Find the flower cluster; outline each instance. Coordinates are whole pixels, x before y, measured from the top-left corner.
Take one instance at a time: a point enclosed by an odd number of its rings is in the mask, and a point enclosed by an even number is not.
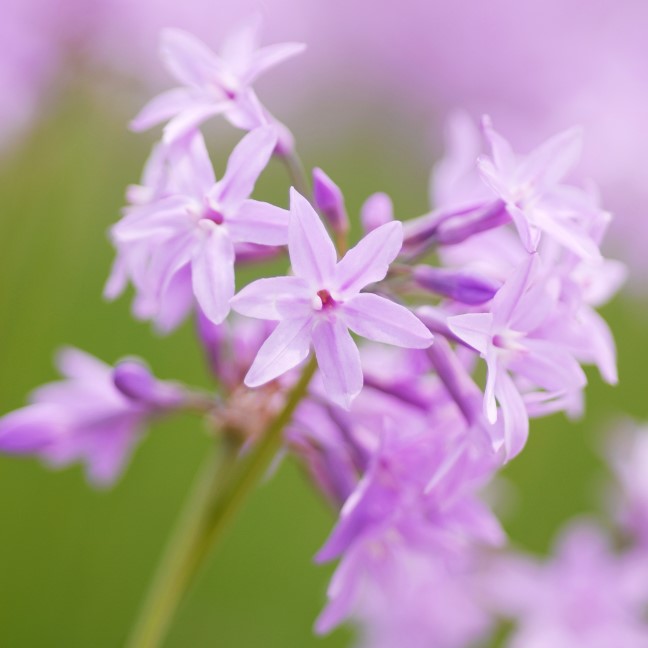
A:
[[[281,430],[286,448],[306,469],[340,515],[317,560],[340,559],[317,630],[324,633],[348,617],[362,625],[364,645],[459,648],[485,635],[493,619],[478,598],[475,578],[485,552],[505,544],[505,534],[479,493],[504,464],[525,448],[530,419],[559,411],[578,415],[586,379],[581,364],[594,363],[608,382],[616,382],[615,350],[607,325],[595,309],[611,297],[623,279],[623,267],[601,256],[600,247],[609,219],[592,188],[571,185],[565,181],[580,152],[581,132],[575,129],[556,136],[526,156],[518,155],[485,117],[479,130],[459,116],[453,123],[449,152],[432,177],[434,211],[402,223],[386,194],[371,195],[361,210],[364,236],[348,250],[349,218],[342,190],[320,169],[314,169],[312,187],[300,173],[292,134],[263,107],[252,86],[258,75],[303,49],[297,43],[256,48],[255,30],[236,33],[217,55],[189,34],[171,29],[162,34],[162,59],[181,85],[150,102],[131,124],[138,131],[167,121],[162,139],[153,149],[140,184],[129,187],[123,217],[110,229],[117,256],[105,294],[115,299],[130,283],[134,290],[133,313],[168,334],[191,314],[196,320],[199,339],[219,389],[213,396],[154,379],[142,363],[128,359],[112,369],[77,351],[64,352],[59,366],[68,380],[38,390],[31,405],[0,420],[0,450],[38,455],[50,462],[86,461],[92,481],[106,484],[116,478],[146,421],[183,408],[203,412],[216,437],[220,432],[241,451],[231,461],[243,461],[274,425],[296,393],[300,398]],[[217,114],[245,131],[218,180],[199,126]],[[256,181],[273,157],[289,169],[291,180],[288,209],[252,198]],[[239,265],[283,255],[290,267],[285,276],[260,278],[237,290]],[[297,389],[316,362],[317,371],[302,395]],[[540,611],[527,625],[546,623]]]

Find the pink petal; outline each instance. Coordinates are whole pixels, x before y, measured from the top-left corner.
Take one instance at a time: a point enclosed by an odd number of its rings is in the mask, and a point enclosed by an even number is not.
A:
[[[296,277],[277,277],[257,280],[248,285],[232,298],[231,303],[232,310],[249,317],[271,320],[281,320],[288,317],[292,319],[308,316],[312,311],[310,292],[307,285],[303,280]]]
[[[507,327],[511,322],[523,296],[529,285],[537,263],[538,258],[536,254],[532,254],[518,266],[496,294],[493,300],[491,308],[493,315],[495,327]]]
[[[159,94],[146,104],[129,124],[130,129],[136,132],[144,131],[163,122],[168,120],[193,106],[195,102],[188,90],[184,88],[177,88]]]
[[[191,270],[190,265],[186,264],[176,271],[164,285],[160,294],[154,318],[155,330],[162,334],[166,334],[178,327],[190,312],[194,304],[194,299],[192,285]]]
[[[424,324],[406,307],[374,294],[368,293],[360,293],[341,306],[341,316],[348,327],[358,335],[376,341],[408,348],[427,348],[432,344],[433,336]]]
[[[529,420],[523,400],[509,375],[503,371],[498,377],[496,389],[497,400],[500,404],[504,427],[504,444],[506,451],[507,459],[511,459],[521,451],[525,444],[528,437],[529,427]]]
[[[468,313],[447,318],[447,322],[448,327],[452,333],[482,354],[486,354],[492,338],[493,315],[490,313]]]
[[[598,260],[602,257],[598,247],[581,225],[560,218],[549,209],[545,210],[540,208],[536,208],[536,215],[533,217],[537,227],[556,241],[582,258],[590,260]]]
[[[243,202],[235,215],[227,220],[227,227],[233,241],[239,243],[244,242],[265,245],[286,245],[288,241],[288,228],[290,217],[289,211],[268,203],[249,199]]]
[[[192,283],[194,294],[202,311],[214,324],[220,324],[226,317],[230,309],[229,303],[234,294],[235,287],[234,274],[234,246],[223,228],[210,221],[204,220],[200,223],[206,234],[203,239],[199,250],[192,261]]]
[[[491,148],[494,165],[498,170],[498,174],[504,177],[505,181],[509,180],[514,171],[517,164],[516,156],[507,140],[496,131],[489,116],[485,115],[482,119],[482,127],[485,137]]]
[[[558,183],[577,163],[581,157],[583,141],[583,133],[582,128],[576,127],[555,135],[529,154],[519,168],[518,176],[520,180],[538,185],[537,190],[546,190]]]
[[[174,184],[173,191],[197,199],[201,201],[216,182],[212,163],[209,156],[203,135],[198,131],[194,131],[188,141],[179,142],[173,148],[171,176]]]
[[[163,133],[163,142],[168,145],[177,142],[212,116],[224,112],[228,107],[229,102],[207,103],[203,101],[196,101],[186,109],[179,113],[165,126]]]
[[[282,321],[264,343],[261,347],[245,378],[245,384],[249,387],[256,387],[264,384],[274,379],[300,364],[308,355],[310,349],[311,331],[312,322],[310,317]]]
[[[375,229],[365,236],[357,245],[347,252],[336,268],[336,280],[341,296],[350,297],[356,294],[367,285],[384,279],[391,263],[399,253],[403,243],[403,229],[400,221],[392,221]]]
[[[237,207],[251,195],[258,177],[267,165],[277,142],[277,136],[276,129],[272,126],[262,126],[247,134],[234,149],[229,158],[225,174],[214,190],[212,197],[215,202],[226,207]]]
[[[247,85],[252,83],[263,73],[288,59],[301,53],[306,49],[306,45],[302,43],[281,43],[260,49],[253,53],[248,69],[242,78],[242,82]]]
[[[170,73],[179,81],[184,84],[196,87],[201,87],[214,82],[223,68],[221,61],[203,42],[188,32],[178,29],[164,29],[161,34],[160,53],[162,59]]]
[[[317,290],[324,288],[333,280],[337,258],[336,250],[321,220],[310,203],[293,188],[290,190],[289,252],[290,259],[294,274],[306,280]]]
[[[338,319],[331,320],[321,319],[313,326],[312,337],[318,364],[327,394],[331,400],[345,409],[349,409],[352,402],[362,389],[363,383],[363,376],[359,351],[345,324]]]

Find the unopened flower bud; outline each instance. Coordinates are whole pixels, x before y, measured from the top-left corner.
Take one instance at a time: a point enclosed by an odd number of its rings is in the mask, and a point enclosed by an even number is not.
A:
[[[500,286],[496,283],[470,271],[440,268],[424,265],[419,265],[412,270],[412,277],[418,286],[430,291],[468,305],[478,305],[490,301],[494,296]]]
[[[322,215],[326,218],[334,232],[339,233],[344,233],[348,231],[349,227],[348,217],[344,202],[344,198],[340,189],[320,168],[313,169],[313,194],[315,206]]]
[[[127,359],[118,363],[113,370],[113,382],[116,388],[125,396],[131,400],[153,408],[165,408],[178,406],[183,402],[185,395],[182,389],[174,384],[158,381],[151,373],[147,366],[137,359]]]
[[[361,208],[360,219],[365,232],[367,233],[393,220],[393,204],[391,199],[386,193],[378,192],[368,197]]]

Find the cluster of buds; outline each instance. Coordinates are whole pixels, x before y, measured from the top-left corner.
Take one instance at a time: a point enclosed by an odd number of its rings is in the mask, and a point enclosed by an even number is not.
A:
[[[38,390],[31,405],[0,420],[0,451],[43,456],[50,463],[85,461],[92,481],[106,485],[117,477],[146,422],[182,408],[203,412],[215,435],[225,434],[243,456],[260,443],[310,366],[314,374],[281,431],[285,449],[303,464],[340,516],[317,560],[340,560],[317,631],[325,632],[350,616],[363,626],[365,646],[461,648],[488,632],[492,616],[477,598],[475,582],[486,549],[504,546],[506,539],[496,516],[480,498],[480,491],[526,444],[530,419],[559,411],[579,415],[586,379],[581,364],[595,363],[606,381],[617,382],[615,352],[610,330],[595,309],[613,295],[625,276],[622,265],[603,258],[599,249],[609,219],[592,188],[571,186],[563,181],[579,157],[581,131],[563,132],[526,156],[518,155],[485,117],[479,129],[459,116],[452,123],[448,154],[432,175],[432,213],[403,222],[395,218],[390,197],[376,193],[365,202],[360,217],[365,235],[349,250],[349,218],[341,189],[320,169],[313,170],[312,190],[300,170],[292,135],[261,103],[251,85],[260,74],[302,50],[298,43],[257,48],[255,25],[233,34],[218,56],[188,33],[169,29],[162,36],[162,60],[182,86],[156,97],[132,122],[136,131],[167,121],[162,139],[153,150],[140,183],[127,189],[128,206],[110,233],[118,254],[105,291],[108,298],[116,298],[130,282],[134,289],[133,314],[168,334],[190,316],[196,319],[198,338],[219,389],[212,395],[154,379],[142,363],[124,360],[113,369],[77,351],[66,351],[59,364],[67,380]],[[246,132],[232,152],[223,175],[217,179],[199,126],[217,114]],[[292,174],[288,209],[252,198],[254,183],[274,157]],[[269,258],[288,258],[287,275],[260,278],[237,290],[237,267]]]

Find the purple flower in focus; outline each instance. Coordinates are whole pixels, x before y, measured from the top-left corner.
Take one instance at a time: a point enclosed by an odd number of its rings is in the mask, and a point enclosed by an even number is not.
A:
[[[579,390],[586,384],[586,378],[580,366],[560,339],[552,338],[552,328],[542,328],[543,323],[554,313],[556,298],[544,281],[537,281],[535,275],[538,263],[537,254],[533,254],[516,271],[497,293],[488,313],[469,313],[449,317],[447,323],[451,331],[459,338],[478,351],[486,363],[488,371],[484,397],[484,411],[490,423],[497,421],[496,400],[500,404],[504,420],[504,444],[508,458],[518,453],[525,444],[528,433],[528,416],[522,396],[509,372],[513,372],[523,379],[553,395],[569,394]]]
[[[274,121],[260,103],[252,88],[253,82],[269,69],[304,50],[305,45],[297,43],[285,43],[262,48],[258,48],[258,33],[261,20],[254,18],[227,39],[218,56],[191,33],[176,29],[163,30],[161,40],[161,55],[169,73],[184,86],[160,94],[145,106],[130,124],[134,131],[142,131],[170,119],[164,131],[164,142],[171,143],[181,138],[212,116],[222,114],[234,125],[245,130],[251,130]]]
[[[73,348],[67,348],[58,355],[57,365],[65,380],[40,387],[32,395],[30,405],[6,415],[0,421],[0,451],[13,454],[39,456],[52,466],[63,466],[78,460],[86,464],[89,481],[98,486],[108,486],[117,479],[142,435],[142,428],[151,417],[181,407],[187,397],[182,388],[174,384],[156,380],[145,365],[136,360],[127,360],[118,364],[114,369],[88,354]]]
[[[306,199],[292,188],[289,233],[289,253],[294,276],[269,278],[255,281],[238,293],[231,303],[233,309],[250,317],[279,321],[279,325],[262,346],[246,377],[248,387],[259,386],[283,374],[303,361],[308,355],[312,341],[328,396],[346,409],[362,388],[363,376],[358,349],[350,334],[349,329],[363,337],[385,343],[414,348],[425,348],[432,343],[432,334],[407,308],[375,294],[360,292],[363,287],[383,279],[402,245],[402,225],[395,221],[382,226],[365,237],[338,262],[335,248],[319,217]]]
[[[107,296],[114,297],[121,292],[129,277],[136,289],[134,311],[141,319],[153,319],[161,331],[168,331],[178,325],[193,305],[194,296],[204,314],[215,323],[221,323],[230,311],[229,302],[235,291],[234,265],[236,244],[283,245],[288,241],[288,211],[270,204],[250,199],[255,182],[269,160],[276,142],[275,127],[267,126],[248,133],[231,153],[224,176],[217,183],[202,136],[196,131],[186,144],[178,144],[169,152],[168,169],[155,150],[153,163],[147,167],[145,179],[152,182],[150,187],[131,188],[129,194],[146,202],[129,207],[124,218],[113,227],[111,234],[118,251],[118,257],[106,289]]]

